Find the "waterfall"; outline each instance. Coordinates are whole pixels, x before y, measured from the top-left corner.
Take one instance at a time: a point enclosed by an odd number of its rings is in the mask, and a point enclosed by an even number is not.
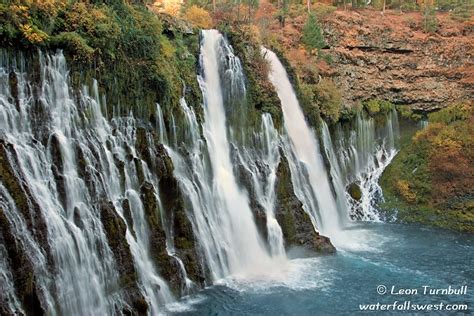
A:
[[[36,221],[44,221],[44,232],[28,227],[30,219],[19,208],[12,196],[21,192],[8,192],[4,186],[0,186],[0,205],[15,236],[32,264],[36,289],[42,306],[51,315],[67,314],[72,315],[113,314],[127,307],[131,295],[143,296],[151,308],[149,312],[156,314],[162,310],[158,305],[170,302],[173,298],[167,285],[158,274],[152,261],[149,238],[150,233],[140,193],[140,178],[152,184],[154,196],[159,200],[157,179],[147,162],[138,157],[137,140],[137,121],[132,117],[106,119],[101,112],[105,105],[99,96],[97,82],[94,83],[91,90],[87,87],[73,95],[65,59],[61,52],[51,56],[40,54],[40,77],[37,82],[31,81],[23,58],[18,62],[2,51],[0,70],[0,133],[5,154],[18,179],[28,185],[26,191],[30,195]],[[112,216],[113,222],[122,221],[127,227],[125,244],[118,249],[123,254],[127,254],[123,247],[130,247],[131,258],[118,265],[104,226],[104,216]],[[12,310],[21,310],[12,288],[11,267],[2,259],[0,263],[0,280],[3,296],[7,296]],[[134,268],[137,272],[139,285],[133,290],[129,288],[125,292],[119,276],[127,271],[133,275]],[[43,233],[47,236],[47,242],[39,240]],[[154,147],[147,135],[148,148]],[[16,85],[12,84],[11,76],[16,78]],[[5,252],[2,241],[1,253]],[[100,202],[109,200],[111,204]]]
[[[178,180],[192,212],[193,227],[199,241],[213,280],[220,279],[229,275],[240,277],[260,276],[269,273],[276,264],[273,255],[282,257],[283,243],[279,227],[273,217],[269,216],[271,236],[275,241],[270,254],[258,231],[250,205],[248,192],[239,185],[234,164],[232,158],[235,150],[246,168],[252,173],[261,203],[271,210],[274,193],[267,190],[274,187],[275,166],[278,162],[278,153],[273,152],[274,146],[267,143],[268,162],[270,171],[270,180],[265,188],[260,186],[261,182],[250,159],[257,159],[243,150],[241,156],[232,141],[232,130],[228,123],[226,101],[238,94],[245,95],[245,84],[243,72],[239,59],[233,54],[233,50],[221,34],[215,30],[202,31],[200,62],[201,72],[198,79],[203,95],[204,122],[199,126],[194,110],[187,105],[183,98],[179,104],[184,116],[184,139],[180,141],[184,146],[167,146],[168,152],[173,161],[175,176]],[[261,142],[273,142],[277,136],[269,117],[265,117],[262,123]],[[233,126],[238,131],[240,126]],[[240,109],[233,108],[234,113]]]
[[[246,173],[251,175],[252,184],[258,204],[264,209],[266,220],[266,230],[269,238],[267,238],[272,256],[280,259],[285,260],[286,256],[282,231],[280,226],[275,217],[274,213],[276,196],[275,187],[277,176],[276,172],[280,161],[280,155],[279,151],[280,143],[280,137],[277,131],[274,127],[271,117],[267,112],[262,115],[261,130],[255,133],[254,138],[255,142],[250,146],[244,146],[235,151],[239,163],[246,171]]]
[[[366,116],[361,113],[357,115],[355,122],[355,128],[351,130],[344,130],[340,123],[336,126],[333,140],[327,124],[323,122],[322,132],[324,146],[331,165],[331,174],[334,185],[344,198],[346,204],[349,209],[350,217],[355,220],[376,221],[380,220],[377,209],[377,203],[383,199],[382,191],[378,183],[381,174],[398,152],[399,128],[397,112],[394,110],[386,114],[377,125],[374,118]],[[347,188],[354,184],[360,191],[360,199],[355,199],[347,192]]]
[[[312,216],[315,226],[320,232],[334,238],[341,231],[345,209],[339,209],[327,174],[319,148],[319,144],[316,135],[306,122],[295,93],[284,67],[274,52],[263,48],[263,53],[270,64],[271,68],[269,75],[269,79],[275,87],[281,102],[283,113],[286,136],[284,140],[286,155],[289,161],[295,193],[302,202],[305,210]]]

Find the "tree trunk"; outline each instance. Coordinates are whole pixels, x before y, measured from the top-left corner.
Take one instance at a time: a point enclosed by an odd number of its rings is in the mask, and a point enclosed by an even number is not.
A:
[[[311,10],[311,0],[307,0],[307,8],[309,14]]]
[[[237,2],[238,9],[237,10],[237,21],[240,25],[240,9],[241,5],[240,4],[240,0]]]

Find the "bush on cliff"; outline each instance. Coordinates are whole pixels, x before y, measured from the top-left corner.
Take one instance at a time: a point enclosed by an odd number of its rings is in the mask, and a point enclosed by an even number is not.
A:
[[[320,115],[325,119],[329,121],[334,123],[338,121],[341,115],[342,107],[342,97],[340,92],[332,80],[326,78],[322,78],[318,84],[307,84],[305,83],[301,84],[301,89],[306,98],[308,98],[309,103],[318,108]]]
[[[448,107],[430,115],[428,127],[416,133],[409,145],[401,149],[399,153],[385,171],[381,178],[381,183],[386,201],[382,206],[385,210],[396,209],[398,213],[398,220],[409,222],[419,222],[464,231],[474,232],[474,111],[471,104],[462,104]]]
[[[319,55],[320,48],[321,49],[326,46],[326,43],[322,33],[321,28],[316,18],[313,14],[310,14],[305,25],[304,26],[302,32],[302,42],[305,46],[309,53],[313,53],[316,49]]]

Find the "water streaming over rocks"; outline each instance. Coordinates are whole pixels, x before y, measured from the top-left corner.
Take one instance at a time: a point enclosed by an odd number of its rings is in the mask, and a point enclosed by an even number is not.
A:
[[[152,167],[157,160],[153,138],[132,116],[107,120],[101,112],[105,105],[101,102],[96,81],[90,89],[85,86],[77,93],[70,87],[65,59],[61,53],[49,56],[40,54],[40,76],[37,81],[29,78],[30,70],[22,57],[15,59],[3,52],[0,72],[1,84],[0,110],[2,171],[2,185],[1,189],[3,238],[13,238],[1,248],[6,249],[13,263],[25,265],[29,271],[6,266],[4,272],[13,275],[13,282],[26,282],[16,284],[16,294],[8,285],[11,280],[5,281],[10,309],[16,310],[20,301],[28,312],[43,310],[51,314],[110,314],[127,310],[158,313],[160,304],[172,301],[172,294],[153,263],[152,247],[151,218],[160,219],[158,177]],[[144,203],[144,196],[157,200],[155,209],[150,209],[150,202]],[[12,77],[16,78],[17,86],[11,85]],[[29,292],[22,293],[24,286]]]
[[[255,223],[248,192],[239,185],[231,154],[232,150],[237,150],[242,164],[252,176],[255,187],[267,214],[271,214],[273,205],[272,194],[264,196],[262,190],[272,190],[274,179],[274,165],[278,163],[278,153],[267,152],[275,148],[266,148],[267,161],[258,161],[271,164],[269,179],[259,179],[260,174],[255,170],[254,149],[240,153],[231,141],[231,130],[227,124],[225,101],[237,97],[245,97],[245,81],[239,59],[234,55],[232,49],[222,35],[214,30],[202,31],[201,54],[201,72],[198,79],[204,96],[204,121],[202,125],[202,133],[193,110],[182,99],[181,108],[185,116],[189,144],[185,149],[186,153],[180,154],[176,148],[169,147],[168,150],[175,166],[175,173],[193,211],[193,225],[204,253],[213,280],[230,275],[244,276],[265,274],[273,269],[277,264],[273,255],[282,256],[282,239],[271,215],[268,218],[271,235],[272,254],[268,251]],[[271,137],[277,137],[270,119],[267,115],[263,120],[262,142],[271,142]]]
[[[394,110],[377,119],[382,121],[377,123],[375,118],[365,116],[361,113],[356,117],[354,129],[345,129],[339,124],[335,126],[333,136],[325,122],[322,123],[322,137],[325,150],[330,163],[332,180],[341,204],[345,203],[349,209],[350,218],[354,220],[380,220],[376,205],[383,197],[378,181],[383,171],[395,156],[398,151],[399,133],[398,113]]]

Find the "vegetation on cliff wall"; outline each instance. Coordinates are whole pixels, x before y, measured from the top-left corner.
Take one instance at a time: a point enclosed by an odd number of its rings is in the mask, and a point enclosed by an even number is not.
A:
[[[184,22],[177,23],[170,17],[159,17],[141,4],[132,4],[125,1],[100,1],[80,2],[60,0],[52,0],[46,2],[23,0],[6,2],[0,6],[0,17],[3,23],[0,29],[0,42],[2,46],[25,50],[44,49],[63,49],[70,63],[72,78],[77,85],[97,78],[102,92],[106,93],[109,103],[115,106],[120,105],[123,114],[128,114],[130,109],[146,118],[153,115],[156,102],[160,103],[167,111],[177,106],[183,90],[183,82],[187,87],[187,96],[192,105],[200,101],[200,93],[196,78],[196,56],[198,49],[197,33]]]
[[[429,126],[415,134],[410,144],[402,148],[391,164],[387,168],[380,179],[386,202],[382,204],[382,208],[389,212],[396,210],[398,220],[405,222],[419,222],[462,231],[474,232],[474,109],[472,104],[462,104],[449,107],[429,115]]]
[[[278,127],[282,125],[282,113],[280,107],[280,102],[273,86],[268,79],[269,65],[261,53],[261,42],[258,29],[248,26],[238,26],[236,27],[224,29],[228,35],[232,45],[235,50],[237,56],[241,59],[247,81],[247,101],[254,114],[265,112],[270,113],[275,125]],[[252,121],[258,120],[260,116],[256,117],[251,115],[248,119]]]

